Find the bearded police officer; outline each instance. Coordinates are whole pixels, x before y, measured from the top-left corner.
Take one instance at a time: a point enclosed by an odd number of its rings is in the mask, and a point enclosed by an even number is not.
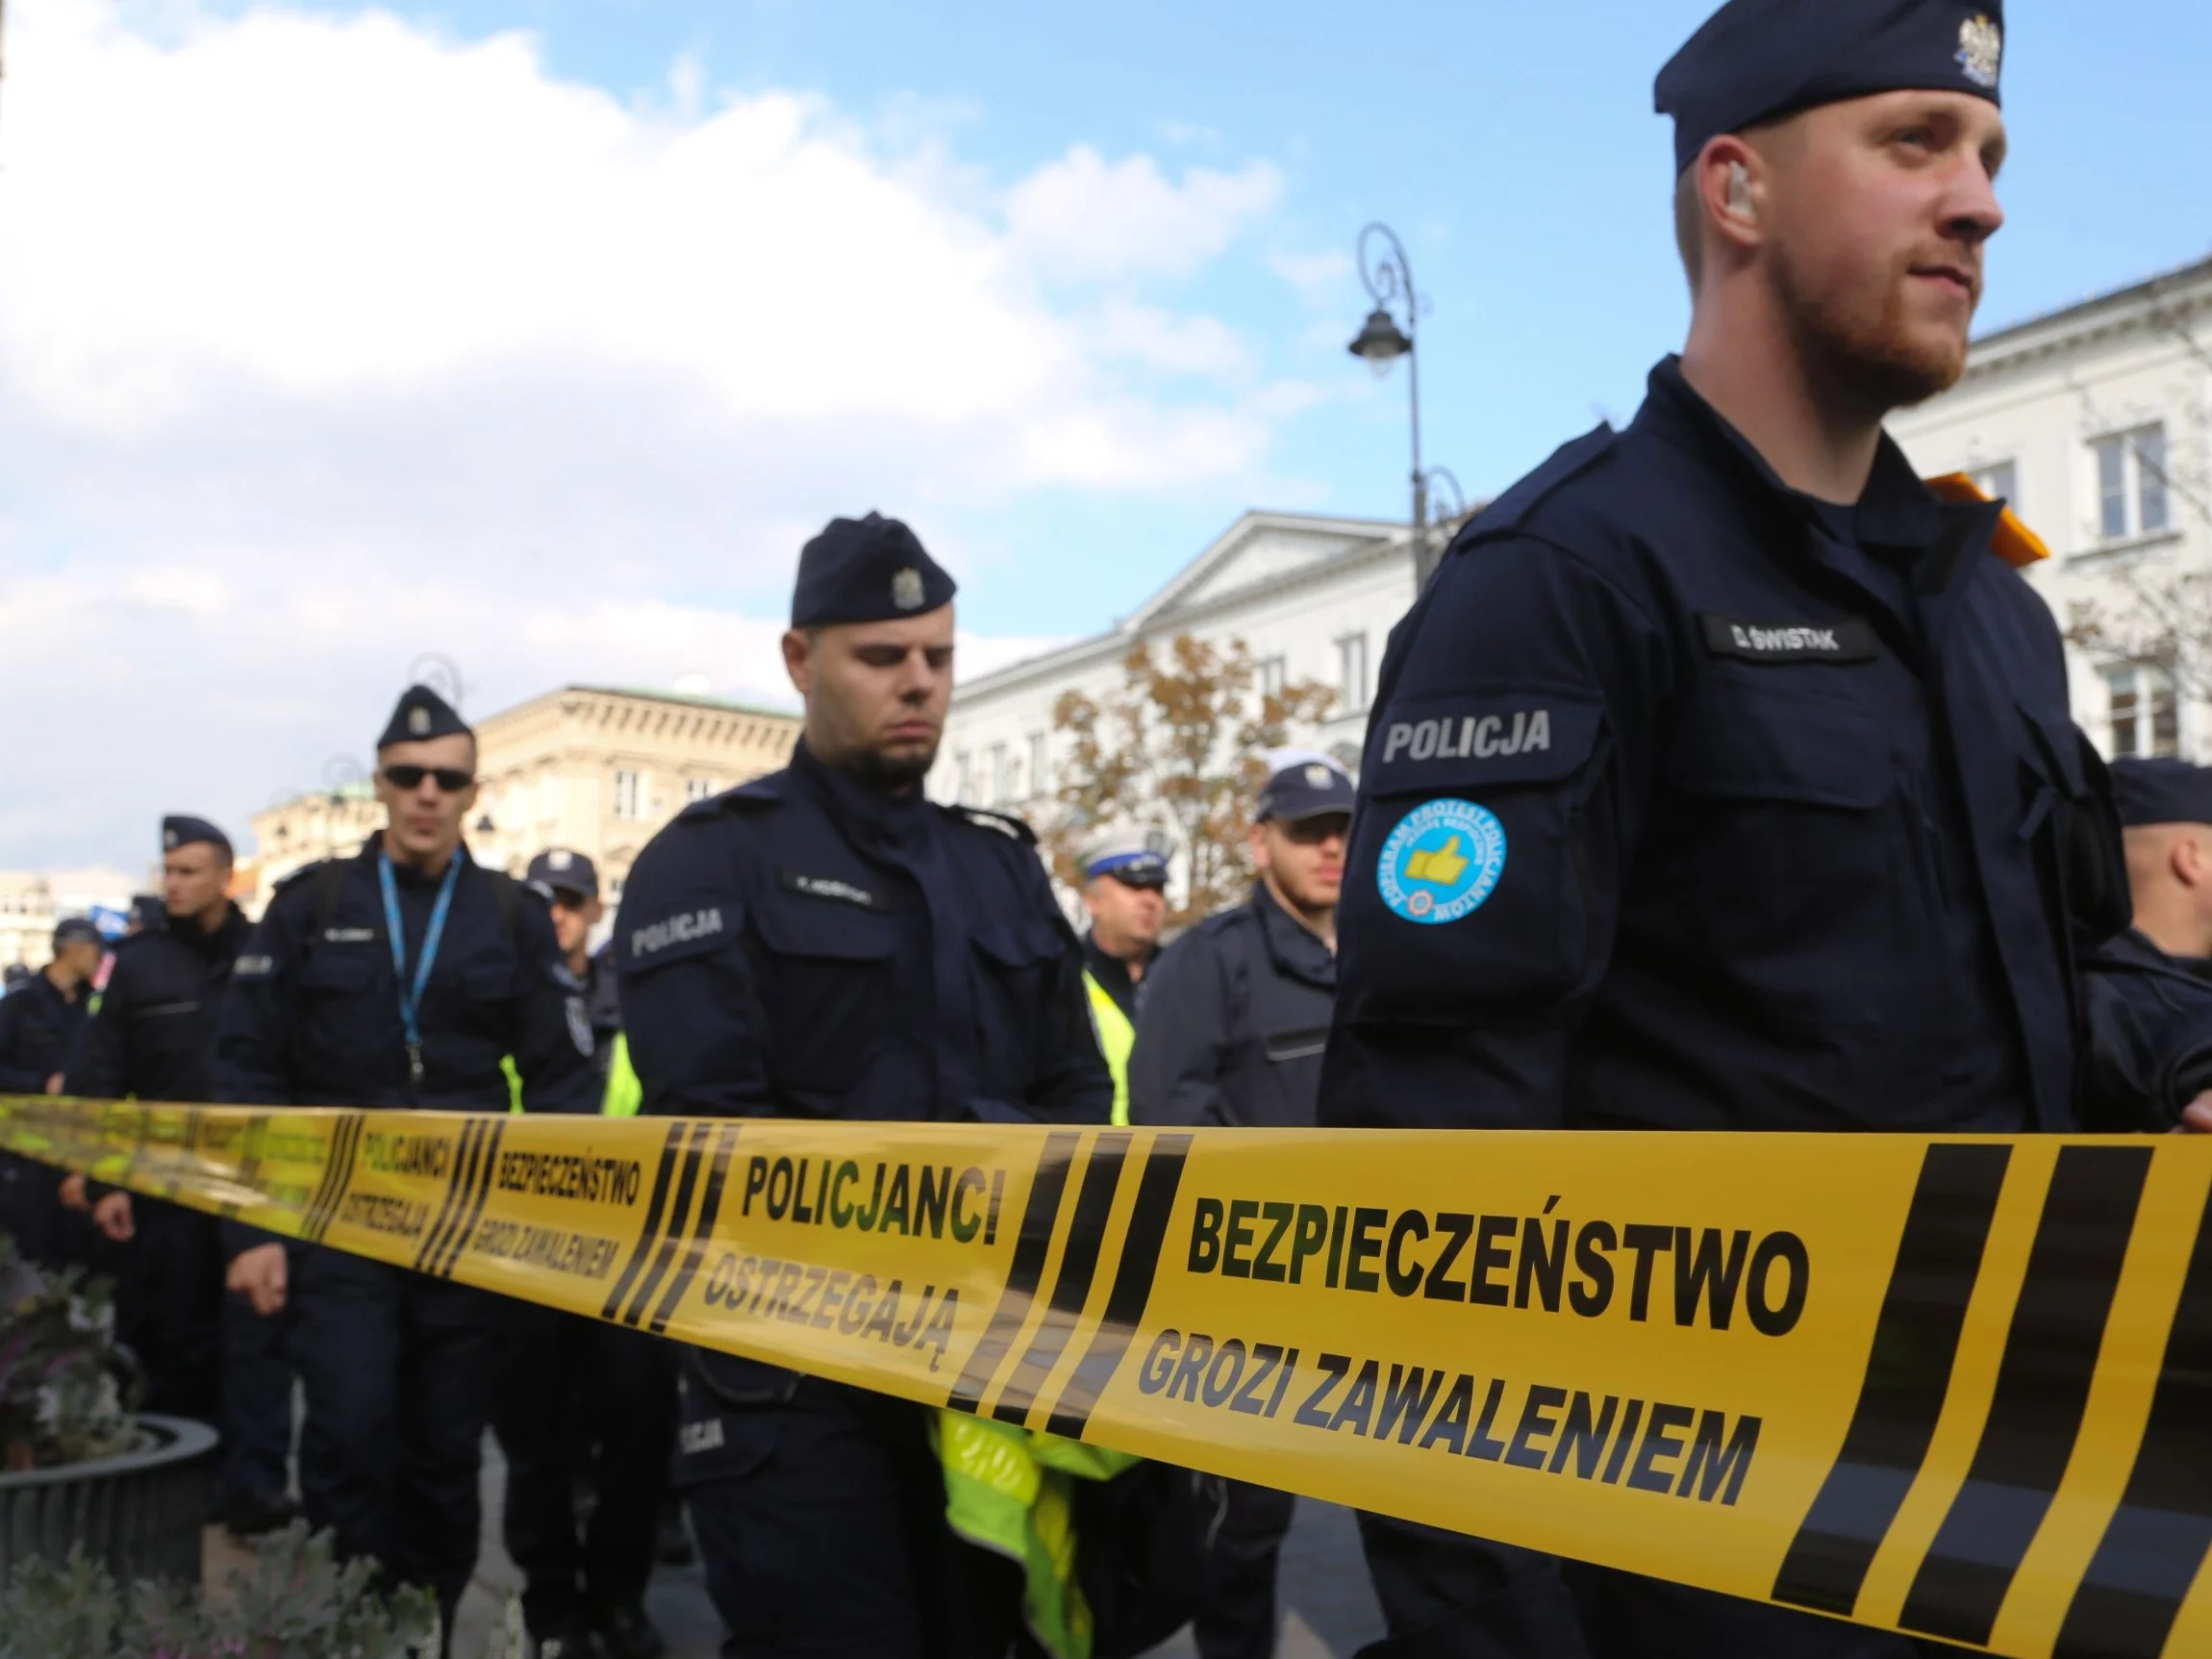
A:
[[[1370,735],[1345,899],[1338,1016],[1324,1072],[1322,1121],[1364,1126],[2014,1131],[2074,1127],[2085,1029],[2079,963],[2128,916],[2105,770],[2068,716],[2062,646],[2048,609],[1989,545],[1998,507],[1940,503],[1881,431],[1884,414],[1940,391],[1963,372],[2006,139],[1998,106],[2002,14],[1993,0],[1729,0],[1658,76],[1657,104],[1675,118],[1676,229],[1696,298],[1687,348],[1658,365],[1635,423],[1572,442],[1470,523],[1392,641]],[[1597,1571],[1370,1516],[1362,1522],[1382,1604],[1402,1651],[1498,1655],[1904,1655],[1904,1640],[1772,1606]],[[1908,1611],[1932,1635],[1986,1641],[1980,1605]],[[1778,1584],[1776,1598],[1848,1613],[1852,1595],[1823,1576]]]
[[[642,1609],[675,1437],[674,1350],[646,1333],[520,1301],[509,1303],[495,1386],[493,1421],[508,1464],[503,1538],[523,1577],[522,1609],[540,1659],[653,1659],[666,1646]],[[615,973],[605,954],[593,958],[589,940],[603,912],[596,867],[588,855],[568,849],[547,849],[528,864],[525,885],[547,899],[564,969],[572,978],[572,1012],[587,1023],[598,1087],[578,1105],[594,1110],[602,1104],[620,1022]],[[589,1496],[589,1517],[579,1521],[579,1496]]]
[[[99,1190],[91,1209],[118,1280],[118,1330],[147,1370],[147,1408],[214,1420],[222,1421],[224,1440],[218,1513],[241,1535],[264,1531],[289,1520],[287,1459],[289,1451],[291,1372],[268,1340],[270,1326],[240,1298],[225,1298],[218,1225],[213,1216],[116,1190]],[[235,965],[252,928],[227,894],[235,859],[228,836],[205,818],[174,815],[161,822],[163,894],[147,910],[148,922],[123,938],[73,1052],[66,1084],[71,1093],[93,1097],[191,1102],[211,1098],[213,1064]]]
[[[1279,749],[1267,756],[1268,779],[1254,806],[1249,850],[1259,876],[1248,902],[1197,923],[1160,958],[1138,1027],[1130,1069],[1131,1120],[1142,1124],[1312,1128],[1336,982],[1336,917],[1354,797],[1354,783],[1340,764],[1316,750]],[[1295,1510],[1291,1494],[1232,1480],[1225,1514],[1213,1538],[1205,1606],[1193,1625],[1200,1659],[1267,1659],[1275,1649],[1277,1556]]]
[[[1167,857],[1148,834],[1120,830],[1094,839],[1081,861],[1081,898],[1093,925],[1083,939],[1085,987],[1099,1039],[1115,1084],[1113,1121],[1129,1122],[1127,1071],[1146,974],[1159,950],[1159,938],[1166,916]]]
[[[899,1121],[1104,1122],[1112,1087],[1086,1012],[1078,943],[1058,909],[1028,830],[1009,817],[928,802],[920,789],[937,750],[952,687],[954,585],[904,524],[872,515],[834,521],[803,549],[784,659],[805,704],[804,732],[790,767],[687,809],[645,848],[629,878],[615,939],[628,1038],[649,1113]],[[692,1350],[685,1361],[678,1482],[686,1491],[711,1594],[733,1637],[725,1651],[754,1659],[1004,1654],[1022,1597],[1019,1569],[954,1542],[922,1407],[754,1361]]]
[[[505,1112],[511,1100],[502,1057],[512,1057],[529,1110],[590,1109],[593,1081],[588,1048],[567,1018],[571,989],[544,905],[505,875],[474,864],[462,836],[475,794],[475,736],[444,699],[419,685],[403,694],[379,741],[375,788],[390,821],[356,856],[312,865],[282,884],[237,967],[218,1054],[214,1097],[245,1103]],[[448,1628],[477,1554],[479,1443],[490,1412],[497,1302],[459,1283],[328,1249],[257,1241],[232,1260],[229,1281],[266,1317],[290,1306],[292,1348],[308,1399],[299,1464],[307,1516],[316,1527],[333,1527],[345,1554],[373,1556],[395,1578],[435,1589]]]
[[[91,986],[102,966],[107,944],[97,926],[86,917],[70,917],[59,922],[52,937],[52,961],[0,999],[0,1093],[21,1094],[53,1093],[61,1089],[69,1053],[86,1015]],[[71,1247],[65,1242],[59,1175],[50,1166],[0,1151],[0,1230],[13,1234],[24,1258],[58,1266]],[[69,1180],[79,1208],[85,1203],[83,1181]]]

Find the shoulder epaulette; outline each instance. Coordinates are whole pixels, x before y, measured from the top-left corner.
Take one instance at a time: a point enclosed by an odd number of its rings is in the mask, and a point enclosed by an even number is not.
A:
[[[677,816],[679,820],[698,821],[735,812],[757,811],[782,802],[784,798],[784,771],[771,772],[687,806]]]
[[[948,816],[995,832],[1025,845],[1035,846],[1038,840],[1035,831],[1022,819],[1015,816],[965,805],[940,806],[940,810]]]
[[[1620,440],[1620,435],[1608,423],[1602,422],[1593,431],[1561,446],[1545,462],[1506,490],[1465,526],[1453,542],[1453,549],[1519,529],[1535,510],[1555,491],[1600,462]]]
[[[284,892],[310,878],[325,866],[337,861],[325,858],[303,865],[279,879],[272,891],[272,895]]]

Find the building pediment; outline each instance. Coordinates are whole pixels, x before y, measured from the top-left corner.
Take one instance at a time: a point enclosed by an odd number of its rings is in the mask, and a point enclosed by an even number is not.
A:
[[[1176,616],[1244,590],[1263,588],[1390,534],[1395,526],[1376,520],[1330,518],[1289,514],[1253,512],[1244,515],[1194,561],[1155,593],[1122,625],[1122,633],[1144,634],[1171,623]]]

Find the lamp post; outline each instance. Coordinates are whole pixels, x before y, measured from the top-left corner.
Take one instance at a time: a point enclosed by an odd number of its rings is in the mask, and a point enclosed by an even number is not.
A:
[[[1453,497],[1461,500],[1456,480],[1443,467],[1424,472],[1421,463],[1417,335],[1422,302],[1402,243],[1391,228],[1377,220],[1362,228],[1357,244],[1358,269],[1374,304],[1357,336],[1348,343],[1347,351],[1366,362],[1378,377],[1387,375],[1394,361],[1403,356],[1408,365],[1411,451],[1411,512],[1417,589],[1425,585],[1438,558],[1430,532],[1431,488],[1448,481]],[[1393,306],[1403,308],[1404,325],[1401,330]]]

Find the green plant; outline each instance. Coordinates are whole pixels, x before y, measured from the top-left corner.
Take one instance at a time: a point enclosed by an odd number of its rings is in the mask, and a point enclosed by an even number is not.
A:
[[[396,1659],[437,1652],[436,1600],[421,1590],[380,1593],[373,1562],[337,1562],[328,1533],[311,1536],[302,1523],[263,1543],[250,1569],[234,1572],[216,1596],[170,1585],[140,1583],[126,1592],[105,1569],[74,1550],[65,1565],[32,1558],[19,1564],[0,1590],[0,1659]]]
[[[132,1412],[141,1389],[137,1364],[115,1339],[113,1286],[73,1267],[49,1271],[21,1259],[11,1237],[0,1233],[0,1470],[12,1471],[68,1464],[122,1452],[133,1445],[137,1433]]]

